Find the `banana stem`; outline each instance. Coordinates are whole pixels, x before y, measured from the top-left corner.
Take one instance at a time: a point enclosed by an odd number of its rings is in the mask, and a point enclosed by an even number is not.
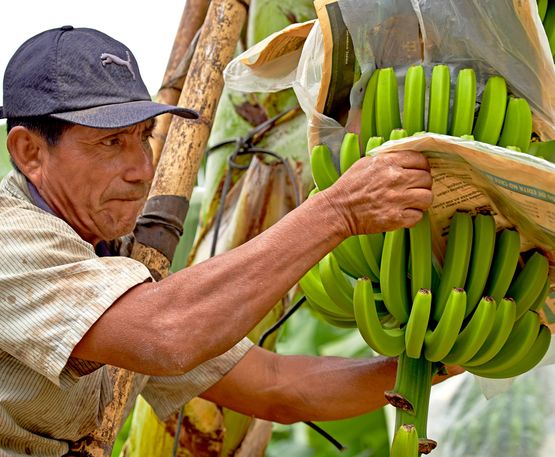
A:
[[[427,440],[427,421],[430,395],[432,383],[433,363],[427,360],[423,357],[417,359],[408,357],[404,351],[399,357],[397,371],[396,383],[393,391],[386,392],[386,397],[390,403],[397,408],[395,430],[398,430],[401,425],[406,424],[413,424],[416,428],[420,440]]]

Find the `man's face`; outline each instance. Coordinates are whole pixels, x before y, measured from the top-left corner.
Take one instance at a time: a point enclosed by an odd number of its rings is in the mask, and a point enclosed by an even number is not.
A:
[[[48,148],[41,165],[41,177],[39,191],[50,207],[77,231],[82,238],[94,245],[101,240],[111,240],[128,233],[133,230],[137,217],[145,202],[154,173],[150,146],[148,141],[155,121],[149,120],[130,127],[115,129],[96,129],[80,126],[74,126],[64,132],[57,146]]]

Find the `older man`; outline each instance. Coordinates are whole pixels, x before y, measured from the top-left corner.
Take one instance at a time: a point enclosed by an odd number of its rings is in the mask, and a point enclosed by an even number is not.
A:
[[[123,44],[98,31],[65,26],[36,35],[21,46],[9,63],[4,77],[4,104],[0,113],[9,122],[7,144],[15,169],[0,184],[0,421],[0,454],[61,456],[68,451],[67,441],[75,441],[90,432],[97,424],[112,393],[105,365],[119,366],[139,373],[134,382],[132,400],[141,392],[163,419],[196,394],[243,413],[281,422],[336,419],[360,414],[384,405],[383,391],[393,386],[396,360],[381,358],[368,360],[278,355],[250,344],[244,337],[309,268],[348,236],[414,225],[431,202],[431,178],[425,157],[411,150],[358,161],[334,186],[314,196],[258,237],[233,250],[155,282],[144,265],[117,252],[118,239],[132,231],[154,175],[149,142],[155,116],[165,112],[193,119],[197,114],[187,109],[153,103],[142,81],[134,56]]]

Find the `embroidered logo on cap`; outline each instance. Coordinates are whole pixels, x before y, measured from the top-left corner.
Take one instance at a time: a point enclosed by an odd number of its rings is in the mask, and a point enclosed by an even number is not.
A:
[[[129,51],[126,51],[127,56],[127,60],[123,60],[123,59],[115,55],[107,53],[102,53],[100,57],[102,65],[105,66],[112,63],[122,66],[125,66],[130,72],[134,81],[136,79],[135,74],[132,67],[131,62]]]

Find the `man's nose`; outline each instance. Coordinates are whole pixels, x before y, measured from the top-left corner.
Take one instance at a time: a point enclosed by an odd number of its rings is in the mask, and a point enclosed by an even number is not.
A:
[[[133,142],[132,148],[131,146],[126,154],[126,170],[124,179],[129,182],[151,182],[154,176],[154,167],[152,161],[152,153],[149,145],[141,141]]]

